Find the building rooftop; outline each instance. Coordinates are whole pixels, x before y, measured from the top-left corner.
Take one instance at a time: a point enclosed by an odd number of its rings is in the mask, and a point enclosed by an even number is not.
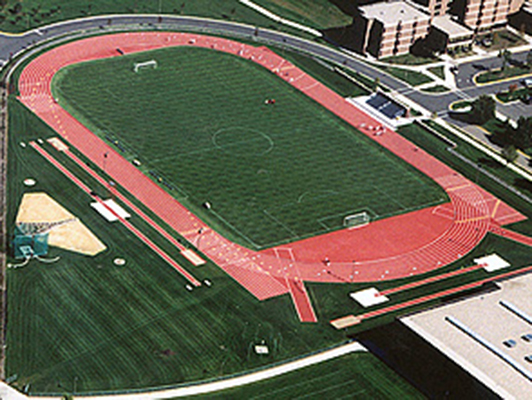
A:
[[[525,357],[532,355],[532,342],[524,336],[532,333],[532,304],[529,300],[532,293],[532,274],[526,275],[497,283],[499,290],[483,294],[402,318],[402,322],[503,398],[532,398],[532,356],[528,361]]]
[[[444,15],[442,16],[438,16],[433,19],[432,25],[442,31],[448,34],[450,38],[465,37],[473,35],[473,31],[458,23],[452,20],[449,15]]]
[[[397,25],[398,21],[402,21],[404,23],[430,19],[429,15],[408,4],[403,1],[393,1],[391,2],[382,2],[366,5],[359,7],[365,17],[371,19],[375,19],[381,22],[384,26]]]

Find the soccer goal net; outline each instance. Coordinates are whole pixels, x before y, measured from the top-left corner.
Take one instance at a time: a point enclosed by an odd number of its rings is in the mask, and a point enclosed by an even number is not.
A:
[[[353,227],[362,226],[368,224],[370,221],[370,217],[368,213],[366,212],[362,212],[354,214],[344,217],[344,226],[349,228]]]
[[[158,65],[156,60],[148,60],[150,61],[140,62],[134,63],[134,72],[137,73],[142,69],[149,68],[156,69]]]

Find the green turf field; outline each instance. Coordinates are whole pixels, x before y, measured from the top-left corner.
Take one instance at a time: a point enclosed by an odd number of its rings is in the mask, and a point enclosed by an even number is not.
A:
[[[172,254],[199,279],[209,278],[213,284],[210,288],[204,286],[190,293],[184,287],[186,282],[168,265],[119,224],[109,224],[89,207],[91,198],[58,172],[30,147],[22,148],[18,143],[52,135],[51,130],[17,102],[11,101],[10,106],[9,208],[8,225],[12,229],[17,207],[24,191],[45,191],[83,221],[107,245],[108,250],[93,258],[53,248],[48,257],[62,256],[56,264],[43,264],[33,259],[27,267],[7,270],[8,291],[7,376],[19,389],[29,383],[31,392],[50,393],[76,390],[80,392],[137,388],[196,381],[244,371],[296,356],[341,342],[345,338],[329,328],[326,323],[301,327],[288,295],[260,303],[220,269],[211,264],[195,269],[177,256],[177,249]],[[271,354],[265,357],[255,355],[251,346],[263,340],[269,345]],[[160,245],[164,242],[135,216],[130,220]],[[71,169],[96,190],[104,190],[75,168]],[[38,184],[29,190],[21,182],[28,177],[36,179]],[[128,261],[124,267],[115,267],[112,260],[116,257],[123,257]],[[55,151],[56,156],[70,168],[72,164]],[[53,148],[45,143],[46,150],[54,152]]]
[[[447,197],[441,188],[428,178],[342,121],[282,80],[254,63],[234,56],[205,49],[179,47],[74,65],[58,73],[53,84],[55,95],[63,106],[92,130],[110,141],[118,140],[125,156],[141,159],[147,174],[162,179],[178,199],[212,226],[239,243],[258,249],[342,228],[343,217],[366,210],[375,220],[447,201]],[[133,62],[156,59],[159,67],[133,72]],[[207,201],[212,204],[212,211],[206,211],[200,206]],[[276,99],[276,105],[265,105],[264,100]]]
[[[49,257],[61,256],[55,264],[43,264],[34,259],[27,267],[7,270],[8,304],[6,375],[8,382],[18,388],[41,394],[76,392],[81,393],[174,385],[238,373],[295,357],[345,341],[345,333],[332,330],[326,319],[317,324],[302,325],[298,320],[288,295],[261,302],[257,301],[222,271],[211,263],[195,269],[182,258],[135,215],[129,220],[195,274],[198,279],[211,279],[213,286],[196,289],[191,293],[184,288],[185,281],[169,266],[120,225],[106,223],[89,205],[91,199],[29,147],[19,145],[40,138],[45,139],[53,135],[52,131],[18,102],[10,99],[9,205],[8,224],[11,230],[21,195],[28,191],[44,191],[77,216],[107,245],[109,249],[95,257],[88,257],[51,247]],[[336,386],[328,390],[340,390],[342,383],[363,386],[368,393],[397,389],[381,387],[370,377],[341,374],[335,378]],[[44,141],[43,146],[99,194],[106,191]],[[382,373],[392,382],[400,382],[400,389],[410,394],[413,390],[378,362],[374,373]],[[369,355],[362,360],[353,362],[353,368],[371,368],[375,361]],[[263,342],[269,346],[269,356],[257,356],[252,346]],[[36,179],[37,185],[30,190],[21,183],[27,176]],[[128,263],[123,267],[117,267],[112,262],[115,257],[124,257]],[[350,289],[344,285],[331,291],[340,291],[345,295]]]

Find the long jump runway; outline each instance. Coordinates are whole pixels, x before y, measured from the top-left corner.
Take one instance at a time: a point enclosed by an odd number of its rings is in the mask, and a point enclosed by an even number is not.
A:
[[[378,122],[303,71],[265,47],[256,47],[221,38],[186,33],[164,32],[133,32],[94,37],[72,42],[53,49],[39,56],[29,63],[19,78],[20,101],[101,169],[105,160],[105,172],[191,243],[201,243],[201,251],[260,300],[283,294],[290,293],[301,322],[315,322],[317,318],[303,282],[369,282],[402,278],[433,271],[459,259],[469,252],[491,231],[497,234],[531,245],[532,239],[503,230],[502,225],[524,220],[524,216],[399,135],[387,128],[380,136],[373,135]],[[258,252],[239,246],[209,228],[198,218],[58,105],[51,93],[51,82],[55,72],[68,65],[96,59],[120,56],[118,49],[127,54],[171,46],[196,46],[230,53],[257,63],[274,73],[437,182],[451,198],[449,203],[377,221],[356,229],[346,229]]]

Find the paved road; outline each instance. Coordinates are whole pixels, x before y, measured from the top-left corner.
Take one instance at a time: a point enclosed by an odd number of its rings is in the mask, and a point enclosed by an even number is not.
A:
[[[473,73],[477,71],[474,66],[480,63],[494,67],[502,62],[499,58],[493,57],[481,62],[473,62],[461,65],[457,80],[459,90],[451,93],[437,95],[420,92],[403,82],[389,75],[369,64],[359,56],[349,54],[339,49],[281,32],[264,29],[257,29],[253,26],[220,20],[210,20],[192,17],[180,16],[164,16],[161,22],[157,16],[137,16],[110,16],[94,17],[69,21],[49,26],[20,35],[14,36],[0,35],[0,60],[7,60],[12,56],[36,43],[42,42],[74,32],[99,30],[104,31],[123,26],[134,28],[141,26],[153,28],[215,32],[223,32],[231,36],[244,37],[264,43],[270,43],[317,56],[334,63],[341,64],[374,79],[379,78],[380,82],[396,92],[402,93],[431,112],[446,113],[449,103],[464,98],[474,98],[481,94],[489,94],[508,87],[509,83],[491,85],[483,87],[472,86],[471,79]],[[516,120],[520,115],[532,115],[532,106],[520,105],[509,107],[500,107],[502,113]],[[522,59],[526,58],[526,52],[514,57]]]

